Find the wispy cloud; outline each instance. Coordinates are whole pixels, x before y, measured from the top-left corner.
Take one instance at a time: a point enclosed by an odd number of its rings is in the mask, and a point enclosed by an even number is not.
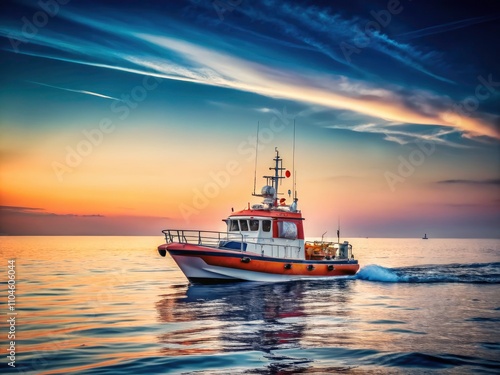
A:
[[[442,184],[458,184],[477,185],[493,185],[495,186],[500,185],[500,179],[496,178],[497,179],[453,179],[437,181],[437,183]]]
[[[83,90],[72,89],[53,85],[38,82],[34,81],[25,81],[31,83],[38,85],[65,91],[78,93],[82,94],[89,95],[112,100],[120,101],[120,99],[102,94],[94,92]]]
[[[266,0],[248,3],[238,8],[238,12],[242,13],[249,19],[258,19],[260,23],[264,24],[276,31],[290,40],[271,38],[262,32],[255,32],[253,27],[244,27],[239,23],[225,22],[225,26],[241,32],[250,33],[262,40],[270,41],[280,45],[303,49],[323,54],[341,66],[347,66],[362,73],[364,69],[350,59],[347,58],[339,47],[342,43],[356,50],[360,45],[369,50],[373,50],[385,56],[398,61],[407,67],[444,82],[453,83],[451,80],[433,72],[425,65],[434,61],[440,54],[433,51],[422,51],[417,47],[406,43],[402,43],[390,37],[382,31],[376,31],[367,36],[364,30],[371,19],[368,11],[365,18],[355,17],[350,18],[334,12],[314,6],[281,1]],[[200,3],[199,6],[212,7],[211,3]],[[212,19],[207,23],[217,22]]]
[[[63,217],[74,217],[97,218],[101,218],[105,216],[98,214],[83,215],[71,214],[59,214],[48,212],[42,208],[28,207],[16,206],[12,206],[2,205],[0,208],[0,214],[14,214],[28,216],[40,216]]]
[[[188,42],[161,36],[142,34],[139,37],[157,46],[180,54],[194,66],[193,72],[197,72],[200,82],[252,92],[267,96],[291,99],[315,105],[333,108],[346,109],[363,114],[398,122],[427,125],[439,125],[455,128],[473,135],[485,135],[500,139],[500,131],[478,113],[476,118],[460,118],[456,116],[445,116],[450,112],[443,109],[452,107],[451,100],[423,90],[409,91],[396,86],[389,88],[381,89],[347,77],[332,78],[304,72],[299,77],[295,72],[275,69],[255,62],[251,62]],[[202,77],[199,70],[204,67],[213,74]],[[203,65],[199,65],[202,60]]]
[[[244,91],[269,97],[293,100],[310,106],[346,110],[362,115],[380,119],[380,124],[388,123],[439,126],[446,128],[448,132],[458,131],[470,138],[485,136],[500,140],[500,131],[496,124],[499,120],[498,116],[477,111],[471,116],[451,116],[454,103],[448,96],[425,90],[407,89],[395,84],[371,83],[365,80],[335,73],[335,67],[331,72],[301,65],[299,59],[293,64],[284,65],[279,61],[260,54],[248,54],[249,46],[228,45],[213,38],[196,39],[194,31],[181,35],[175,34],[175,27],[164,29],[143,23],[131,26],[119,21],[102,16],[70,13],[66,8],[61,11],[61,16],[72,22],[76,22],[94,30],[98,36],[100,32],[113,37],[114,43],[99,43],[99,39],[85,40],[76,34],[67,36],[62,40],[53,32],[45,31],[31,40],[29,44],[47,47],[34,49],[25,48],[21,53],[109,69]],[[330,41],[356,37],[352,30],[358,28],[362,22],[357,19],[346,19],[329,11],[287,3],[268,1],[260,4],[273,11],[258,12],[258,20],[278,29],[293,45],[302,46],[327,56],[344,66],[346,61],[339,53],[338,45]],[[375,33],[369,48],[373,48],[419,70],[419,64],[432,58],[432,52],[424,53],[408,44],[401,44],[380,33]],[[385,133],[386,140],[401,143],[407,142],[408,137],[421,137],[417,134],[381,126],[349,128],[356,131]],[[120,99],[90,91],[72,89],[34,82],[38,84],[63,90],[115,100]],[[251,18],[257,17],[257,8],[248,5],[237,9]],[[12,33],[16,30],[2,29],[1,33]]]
[[[434,142],[437,145],[443,145],[458,148],[470,148],[468,146],[451,141],[445,137],[458,131],[451,129],[445,129],[435,130],[431,132],[414,132],[402,130],[399,128],[406,126],[408,124],[391,122],[373,122],[351,125],[344,125],[340,124],[330,125],[325,125],[326,128],[350,130],[352,131],[359,132],[379,134],[383,134],[386,141],[393,142],[403,145],[418,141]]]
[[[15,206],[0,205],[0,211],[20,212],[27,212],[40,211],[44,211],[44,209],[42,208],[29,207]]]
[[[41,208],[16,206],[0,206],[0,235],[146,235],[157,235],[164,226],[166,221],[170,219],[166,217],[146,216],[118,216],[94,214],[87,215],[69,214],[59,214],[47,211]]]
[[[493,14],[493,15],[474,17],[462,20],[455,21],[433,26],[428,27],[397,35],[396,36],[397,39],[404,39],[408,40],[436,34],[443,33],[470,26],[481,23],[488,22],[500,19],[500,14]]]

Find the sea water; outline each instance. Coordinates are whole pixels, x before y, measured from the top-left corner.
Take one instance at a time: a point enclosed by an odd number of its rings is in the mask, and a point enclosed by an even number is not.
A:
[[[2,374],[320,374],[344,373],[348,374],[425,373],[449,374],[500,373],[500,240],[472,239],[349,239],[362,268],[356,276],[337,279],[322,279],[270,284],[249,282],[208,286],[190,285],[169,256],[161,258],[155,248],[164,238],[158,237],[1,237],[0,364]],[[15,305],[9,297],[9,264],[15,264]],[[14,340],[7,338],[13,326],[7,321],[15,313]],[[11,341],[14,341],[14,362],[10,357]]]

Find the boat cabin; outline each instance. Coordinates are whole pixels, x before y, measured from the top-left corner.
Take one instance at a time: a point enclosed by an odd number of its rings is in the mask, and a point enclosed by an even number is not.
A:
[[[281,210],[267,209],[247,209],[232,214],[226,219],[228,238],[240,238],[245,245],[243,246],[245,251],[257,253],[258,255],[304,259],[304,240],[303,219],[300,212],[289,212]],[[230,242],[239,242],[235,240]]]

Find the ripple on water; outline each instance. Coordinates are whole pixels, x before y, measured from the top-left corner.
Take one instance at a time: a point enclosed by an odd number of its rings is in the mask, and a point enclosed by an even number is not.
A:
[[[372,324],[406,324],[406,322],[394,320],[389,320],[384,319],[380,320],[370,321],[367,323]]]
[[[235,373],[234,368],[239,372],[252,369],[265,367],[268,362],[261,351],[246,351],[248,352],[230,353],[225,353],[213,355],[189,355],[177,357],[145,357],[133,359],[116,364],[109,365],[104,368],[96,368],[80,371],[79,374],[115,374],[119,373],[158,374],[183,374],[214,370],[218,373]]]
[[[391,328],[393,329],[388,329],[383,332],[394,333],[400,333],[409,334],[424,335],[428,333],[424,332],[414,331],[411,330],[401,329]]]
[[[380,356],[377,361],[378,364],[391,367],[406,368],[439,369],[463,366],[477,366],[479,363],[483,368],[494,369],[498,369],[500,365],[500,361],[486,360],[475,357],[455,355],[453,354],[429,354],[417,352],[413,352],[409,353],[391,353]]]
[[[474,317],[470,318],[464,320],[466,321],[475,322],[492,322],[497,323],[495,322],[500,322],[500,318],[494,317]]]
[[[500,342],[482,342],[480,343],[479,343],[482,347],[487,349],[494,350],[500,350]]]

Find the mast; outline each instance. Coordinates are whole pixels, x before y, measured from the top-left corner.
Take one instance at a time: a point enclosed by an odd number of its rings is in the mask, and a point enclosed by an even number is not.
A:
[[[267,179],[267,185],[271,185],[274,189],[273,200],[273,204],[276,208],[278,205],[279,183],[279,180],[285,178],[283,175],[283,170],[286,169],[282,167],[282,160],[279,155],[278,147],[275,147],[276,156],[273,160],[275,161],[275,166],[268,169],[270,170],[274,170],[274,174],[269,176],[262,176]]]
[[[295,200],[297,194],[296,193],[296,180],[295,161],[295,138],[296,130],[295,117],[294,120],[293,139],[292,165],[293,181],[292,180],[293,190],[293,200]]]
[[[255,149],[256,153],[255,157],[254,176],[254,185],[253,194],[255,197],[256,193],[256,177],[257,159],[258,155],[259,137],[259,131],[260,123],[258,120],[257,132]]]
[[[275,164],[275,174],[273,183],[274,183],[275,194],[275,198],[277,199],[279,184],[279,178],[280,162],[281,160],[279,156],[279,152],[276,146],[275,151],[276,151]]]
[[[279,180],[284,177],[282,177],[282,170],[285,168],[282,168],[282,160],[279,156],[279,152],[277,147],[275,147],[276,155],[275,159],[274,157],[275,162],[275,166],[274,168],[275,172],[273,180],[273,186],[275,190],[274,199],[274,207],[278,206],[278,200]]]

